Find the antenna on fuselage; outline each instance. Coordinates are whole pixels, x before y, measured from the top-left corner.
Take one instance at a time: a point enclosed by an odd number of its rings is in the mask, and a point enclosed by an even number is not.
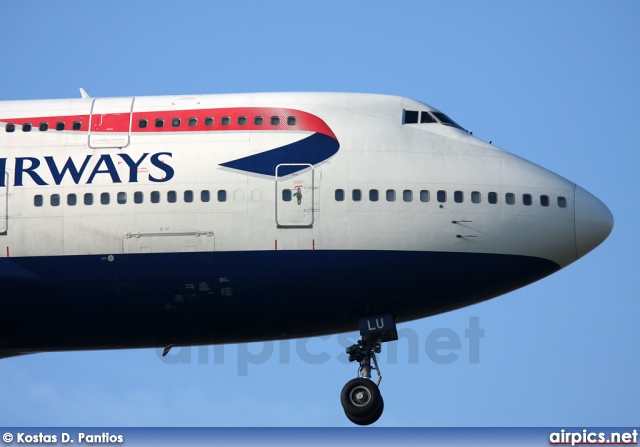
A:
[[[91,97],[87,94],[87,93],[83,88],[79,88],[82,98],[86,99]]]

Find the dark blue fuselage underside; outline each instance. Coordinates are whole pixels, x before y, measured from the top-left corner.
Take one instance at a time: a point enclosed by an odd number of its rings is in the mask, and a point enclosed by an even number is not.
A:
[[[94,255],[48,257],[6,258],[0,261],[0,352],[155,347],[173,343],[177,345],[227,343],[301,337],[357,330],[357,318],[391,312],[399,322],[425,317],[485,300],[521,287],[557,271],[561,267],[548,260],[524,256],[460,253],[387,251],[316,250],[135,254],[108,256]]]

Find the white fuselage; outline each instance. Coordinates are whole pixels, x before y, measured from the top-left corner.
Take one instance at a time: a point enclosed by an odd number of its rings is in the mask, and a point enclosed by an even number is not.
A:
[[[212,300],[242,296],[252,302],[244,284],[258,268],[273,269],[283,275],[288,268],[256,264],[258,257],[266,263],[290,263],[290,275],[305,275],[310,252],[323,251],[357,271],[362,254],[415,253],[469,255],[469,270],[458,272],[463,277],[475,269],[490,272],[492,259],[531,259],[549,264],[536,275],[509,283],[504,278],[477,296],[465,301],[463,294],[443,284],[428,292],[453,299],[432,308],[426,295],[422,309],[416,301],[398,310],[381,297],[372,300],[405,321],[495,296],[544,276],[575,261],[606,238],[612,228],[611,214],[598,199],[559,175],[476,138],[464,130],[434,119],[436,109],[411,99],[377,95],[317,93],[264,93],[254,94],[0,102],[0,163],[4,164],[5,179],[0,200],[0,256],[12,264],[0,268],[0,278],[13,284],[16,278],[42,286],[44,264],[73,258],[85,264],[94,256],[111,269],[124,256],[123,265],[112,276],[117,283],[129,282],[128,297],[134,299],[135,279],[147,275],[130,267],[155,254],[200,253],[217,255],[194,279],[194,303],[206,292]],[[244,266],[225,271],[230,262],[221,255],[251,253]],[[271,330],[265,338],[305,335],[303,330]],[[171,292],[175,306],[163,298],[164,309],[174,309],[191,295]],[[314,289],[327,262],[323,261],[305,284]],[[352,316],[369,312],[366,305],[354,299]],[[339,279],[334,293],[349,287],[347,274]],[[65,272],[68,282],[86,281],[87,272],[80,276]],[[329,330],[345,330],[345,324],[326,323]],[[296,286],[303,297],[307,292],[302,279]],[[411,295],[422,287],[417,282],[411,284]],[[32,342],[28,349],[46,349]],[[321,327],[315,327],[308,333],[322,333]],[[479,273],[468,288],[482,279]],[[231,340],[245,339],[239,332]],[[295,252],[306,258],[298,263]],[[382,284],[387,293],[395,287]],[[274,253],[288,252],[286,259]],[[260,339],[257,332],[246,338]]]

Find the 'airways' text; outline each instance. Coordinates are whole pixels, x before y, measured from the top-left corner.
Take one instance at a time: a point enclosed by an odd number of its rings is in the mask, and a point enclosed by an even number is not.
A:
[[[168,182],[174,175],[174,170],[160,157],[173,157],[171,152],[160,152],[151,155],[144,153],[136,161],[127,154],[123,153],[116,154],[86,155],[83,161],[75,162],[70,156],[63,164],[52,156],[43,156],[44,164],[40,158],[30,157],[15,157],[14,164],[13,186],[23,186],[25,181],[29,178],[37,185],[45,186],[51,184],[51,179],[48,183],[42,177],[51,178],[56,185],[60,185],[65,177],[70,178],[76,185],[81,183],[90,184],[100,175],[109,177],[112,183],[122,183],[121,175],[116,167],[123,164],[127,166],[128,183],[136,183],[140,174],[148,175],[148,180],[152,182]],[[0,173],[7,170],[7,158],[0,158]],[[145,162],[150,163],[156,172],[151,172],[146,169]],[[5,187],[6,180],[4,174],[0,179],[0,187]]]

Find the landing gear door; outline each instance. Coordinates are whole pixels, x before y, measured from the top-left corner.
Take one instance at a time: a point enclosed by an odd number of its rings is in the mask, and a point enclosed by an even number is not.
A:
[[[130,141],[131,121],[132,110],[134,98],[100,98],[94,100],[91,113],[91,119],[89,127],[89,137],[88,144],[90,148],[122,148],[128,146]]]
[[[278,228],[312,228],[314,223],[318,193],[319,182],[316,178],[316,172],[311,164],[281,164],[276,167],[276,223]]]
[[[0,236],[7,235],[8,229],[8,207],[9,205],[8,198],[9,172],[5,172],[1,174],[4,175],[4,181],[2,186],[0,186]]]

